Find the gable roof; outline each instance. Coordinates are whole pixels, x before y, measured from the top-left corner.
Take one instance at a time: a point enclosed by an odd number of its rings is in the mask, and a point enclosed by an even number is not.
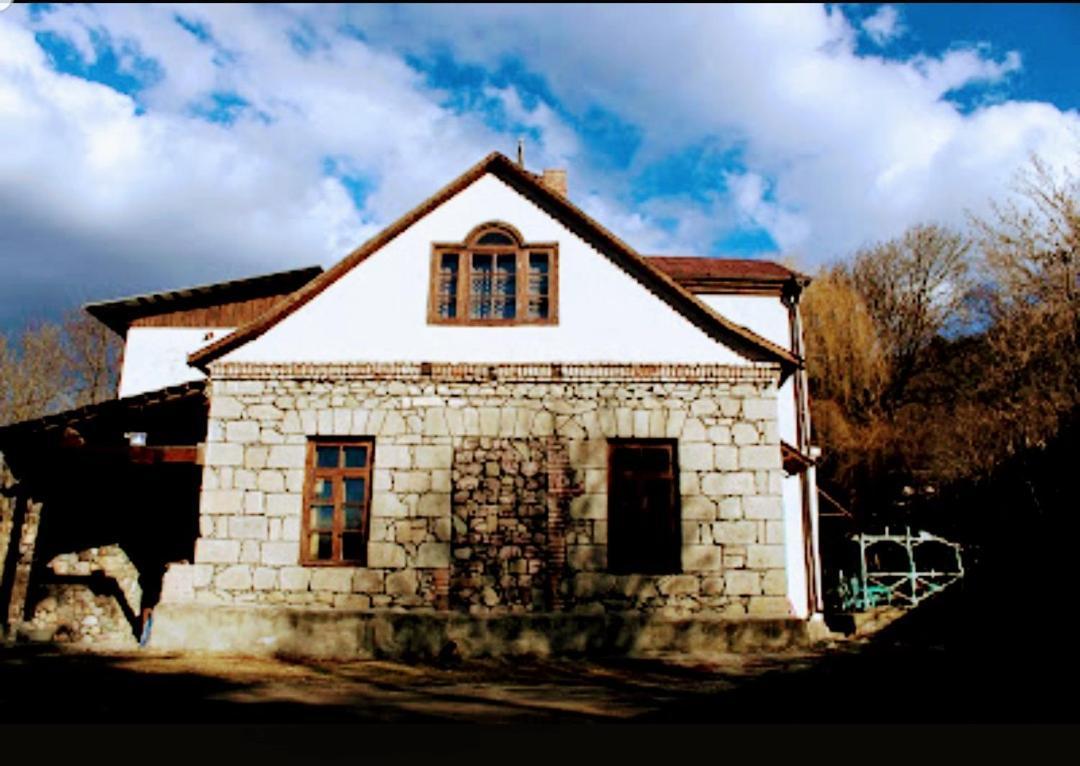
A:
[[[546,187],[539,176],[523,169],[499,152],[493,152],[464,173],[352,252],[332,267],[261,315],[227,335],[189,355],[189,363],[203,369],[213,360],[262,334],[318,295],[346,273],[376,252],[412,225],[489,172],[538,206],[615,263],[688,320],[711,337],[754,361],[779,363],[784,377],[801,364],[801,360],[788,350],[721,316],[662,271],[564,197]]]
[[[752,259],[739,259],[685,256],[667,256],[651,255],[646,257],[648,262],[667,274],[682,286],[696,294],[720,293],[771,294],[781,295],[786,291],[797,293],[812,281],[808,277],[772,261]]]
[[[156,315],[254,299],[288,294],[310,281],[323,271],[320,265],[218,283],[202,285],[170,291],[138,295],[107,301],[86,304],[83,309],[114,331],[123,336],[129,326],[138,319]]]

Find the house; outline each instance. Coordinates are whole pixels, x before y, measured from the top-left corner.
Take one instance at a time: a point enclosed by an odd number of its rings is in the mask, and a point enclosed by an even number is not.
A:
[[[144,610],[154,608],[150,646],[346,655],[445,651],[449,644],[465,652],[685,649],[708,646],[784,645],[802,639],[821,610],[816,497],[798,302],[807,278],[771,262],[641,255],[571,203],[562,170],[536,174],[494,152],[325,272],[317,268],[90,305],[87,310],[126,338],[119,399],[0,430],[8,471],[0,536],[9,630],[47,637],[66,618],[69,639],[92,642],[104,633],[81,629],[87,609],[101,622],[103,596],[80,578],[117,583],[110,596],[137,634]],[[74,586],[93,594],[63,601]]]

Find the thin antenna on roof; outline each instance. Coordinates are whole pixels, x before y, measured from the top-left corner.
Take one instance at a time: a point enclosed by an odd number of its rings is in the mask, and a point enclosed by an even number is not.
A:
[[[519,137],[517,148],[517,161],[520,167],[524,169],[524,139]]]

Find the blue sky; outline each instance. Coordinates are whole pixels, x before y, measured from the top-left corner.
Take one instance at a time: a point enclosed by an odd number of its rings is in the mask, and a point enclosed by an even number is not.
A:
[[[0,13],[0,117],[9,138],[0,148],[0,263],[10,278],[0,284],[0,330],[85,302],[319,263],[329,265],[493,149],[510,154],[524,137],[529,168],[567,167],[572,200],[643,252],[781,259],[809,271],[924,221],[962,227],[1007,192],[1010,179],[1033,151],[1058,167],[1075,166],[1080,145],[1080,5],[474,6],[16,5]]]

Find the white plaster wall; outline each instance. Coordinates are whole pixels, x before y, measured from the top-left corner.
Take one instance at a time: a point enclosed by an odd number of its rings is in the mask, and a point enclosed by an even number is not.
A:
[[[231,332],[232,328],[144,327],[131,327],[127,332],[120,378],[119,397],[126,397],[204,378],[203,373],[187,364],[187,355],[212,341]]]
[[[564,361],[748,363],[746,359],[709,337],[605,257],[490,173],[426,216],[312,300],[259,337],[223,356],[224,361],[281,362],[405,361],[484,362]],[[554,327],[460,327],[427,325],[431,242],[460,242],[475,225],[500,219],[516,226],[526,240],[559,242],[559,323]]]
[[[805,555],[802,542],[804,538],[801,509],[801,483],[798,475],[784,477],[782,485],[785,557],[788,597],[791,604],[794,616],[802,618],[809,616]]]
[[[788,350],[793,348],[791,336],[788,310],[778,296],[740,295],[722,295],[704,294],[697,297],[719,313]],[[794,387],[794,376],[789,376],[779,391],[778,425],[781,439],[794,446],[798,444],[796,434],[796,405]]]

